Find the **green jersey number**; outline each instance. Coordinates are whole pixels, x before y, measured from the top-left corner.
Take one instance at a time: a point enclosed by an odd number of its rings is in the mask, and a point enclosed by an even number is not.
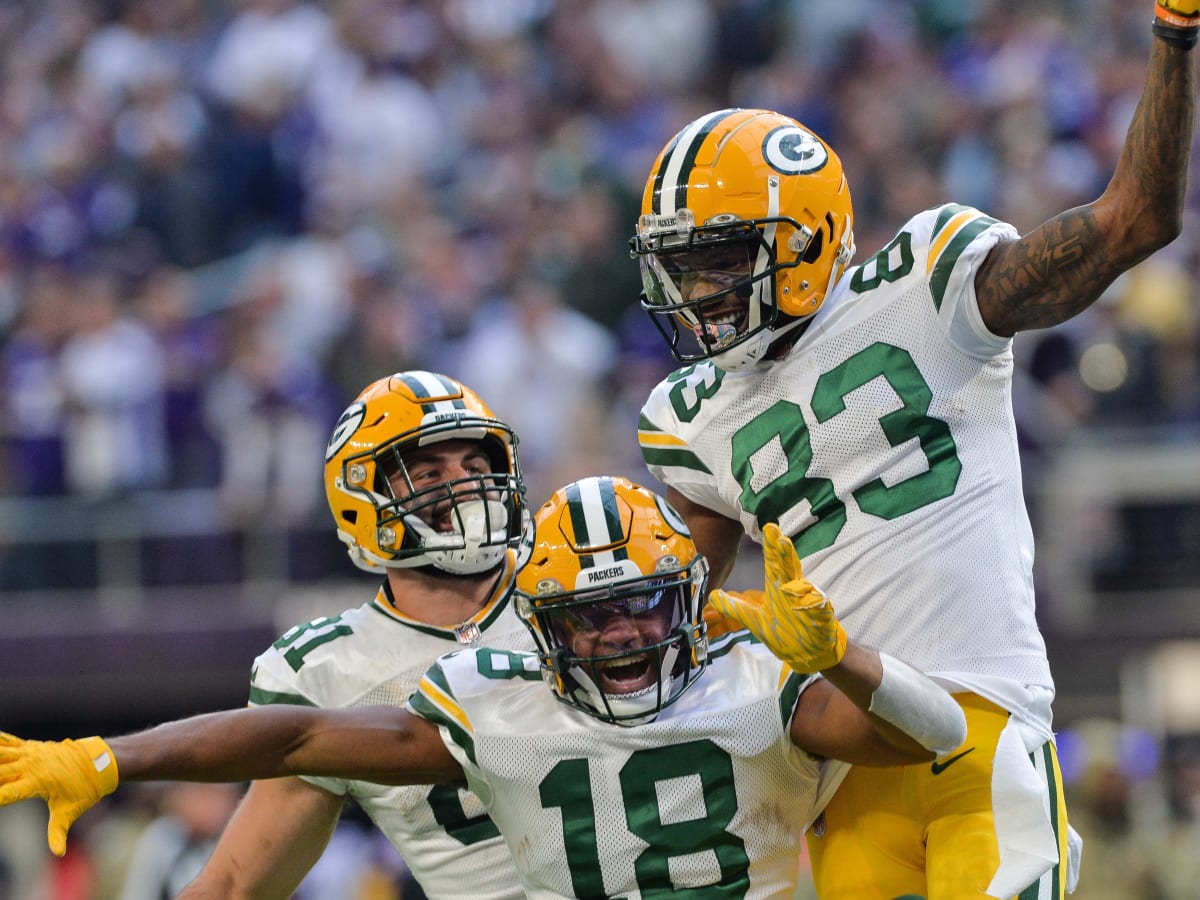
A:
[[[878,377],[885,379],[904,405],[878,419],[880,427],[892,448],[916,438],[927,461],[927,470],[889,486],[877,477],[850,494],[863,512],[891,520],[953,494],[962,468],[947,422],[927,415],[933,394],[907,350],[877,341],[818,378],[810,404],[817,424],[824,424],[846,410],[845,397]],[[829,479],[807,475],[813,458],[809,429],[797,404],[782,399],[744,425],[732,436],[733,474],[742,487],[741,504],[762,525],[776,521],[799,500],[808,500],[815,521],[796,538],[796,548],[801,557],[831,546],[846,522],[846,510]],[[775,442],[788,461],[785,472],[767,483],[754,485],[753,456]]]
[[[689,889],[688,896],[700,898],[740,898],[749,890],[749,859],[742,839],[726,830],[738,808],[730,756],[710,740],[704,739],[678,745],[634,751],[618,773],[629,831],[647,844],[634,863],[636,880],[644,898],[665,897],[675,891],[669,872],[670,858],[711,851],[719,870],[719,879],[709,887]],[[594,897],[605,895],[597,837],[595,804],[587,759],[569,759],[559,762],[539,785],[542,807],[561,809],[564,844],[575,896]],[[659,803],[659,784],[670,779],[694,779],[705,811],[704,817],[665,822]]]
[[[681,422],[690,422],[698,415],[703,401],[715,395],[720,388],[724,375],[724,371],[712,365],[706,365],[700,370],[696,364],[679,370],[668,376],[667,381],[675,383],[669,393],[669,397],[673,410]]]
[[[490,838],[499,837],[500,833],[491,818],[485,813],[473,816],[468,815],[463,806],[459,792],[456,788],[445,785],[437,785],[430,790],[427,799],[436,820],[449,835],[465,845],[470,845]]]
[[[274,642],[273,647],[283,651],[284,658],[293,670],[298,672],[303,665],[307,655],[318,647],[339,637],[352,634],[354,630],[349,626],[341,624],[339,616],[319,618],[303,625],[296,626],[290,629]]]

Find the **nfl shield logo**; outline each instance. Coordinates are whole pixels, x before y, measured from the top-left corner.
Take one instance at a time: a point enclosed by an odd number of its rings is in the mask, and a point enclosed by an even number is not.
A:
[[[467,622],[456,627],[455,632],[458,642],[465,644],[474,644],[481,638],[481,632],[477,624],[472,622]]]

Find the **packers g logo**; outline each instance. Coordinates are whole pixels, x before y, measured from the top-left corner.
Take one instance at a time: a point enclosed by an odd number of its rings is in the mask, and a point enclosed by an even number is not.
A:
[[[329,439],[325,454],[325,461],[328,463],[357,430],[363,421],[365,414],[365,403],[360,401],[353,404],[341,415]]]
[[[686,537],[691,537],[690,531],[681,516],[662,498],[655,493],[654,499],[660,513],[668,525],[676,532]]]
[[[785,175],[808,174],[818,171],[825,166],[829,158],[828,150],[813,134],[802,128],[795,126],[782,126],[771,131],[763,140],[762,152],[765,160],[773,169]]]

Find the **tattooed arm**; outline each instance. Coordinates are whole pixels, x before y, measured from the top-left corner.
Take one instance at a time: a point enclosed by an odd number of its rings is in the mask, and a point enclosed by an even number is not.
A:
[[[1111,182],[1096,201],[1060,214],[1019,239],[996,246],[977,274],[975,284],[980,312],[990,331],[1008,337],[1020,330],[1043,328],[1061,323],[1087,308],[1117,276],[1171,241],[1181,233],[1187,168],[1195,115],[1196,81],[1193,53],[1154,38],[1145,86]]]

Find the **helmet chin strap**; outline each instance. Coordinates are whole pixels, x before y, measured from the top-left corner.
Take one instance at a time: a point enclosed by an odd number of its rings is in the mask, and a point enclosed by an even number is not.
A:
[[[393,567],[417,567],[429,565],[447,573],[461,575],[479,574],[490,570],[503,560],[507,546],[505,539],[508,522],[507,508],[498,500],[475,499],[457,502],[452,516],[453,530],[448,532],[438,532],[418,516],[411,514],[404,517],[405,527],[420,537],[423,553],[402,562],[390,561],[384,564]]]

